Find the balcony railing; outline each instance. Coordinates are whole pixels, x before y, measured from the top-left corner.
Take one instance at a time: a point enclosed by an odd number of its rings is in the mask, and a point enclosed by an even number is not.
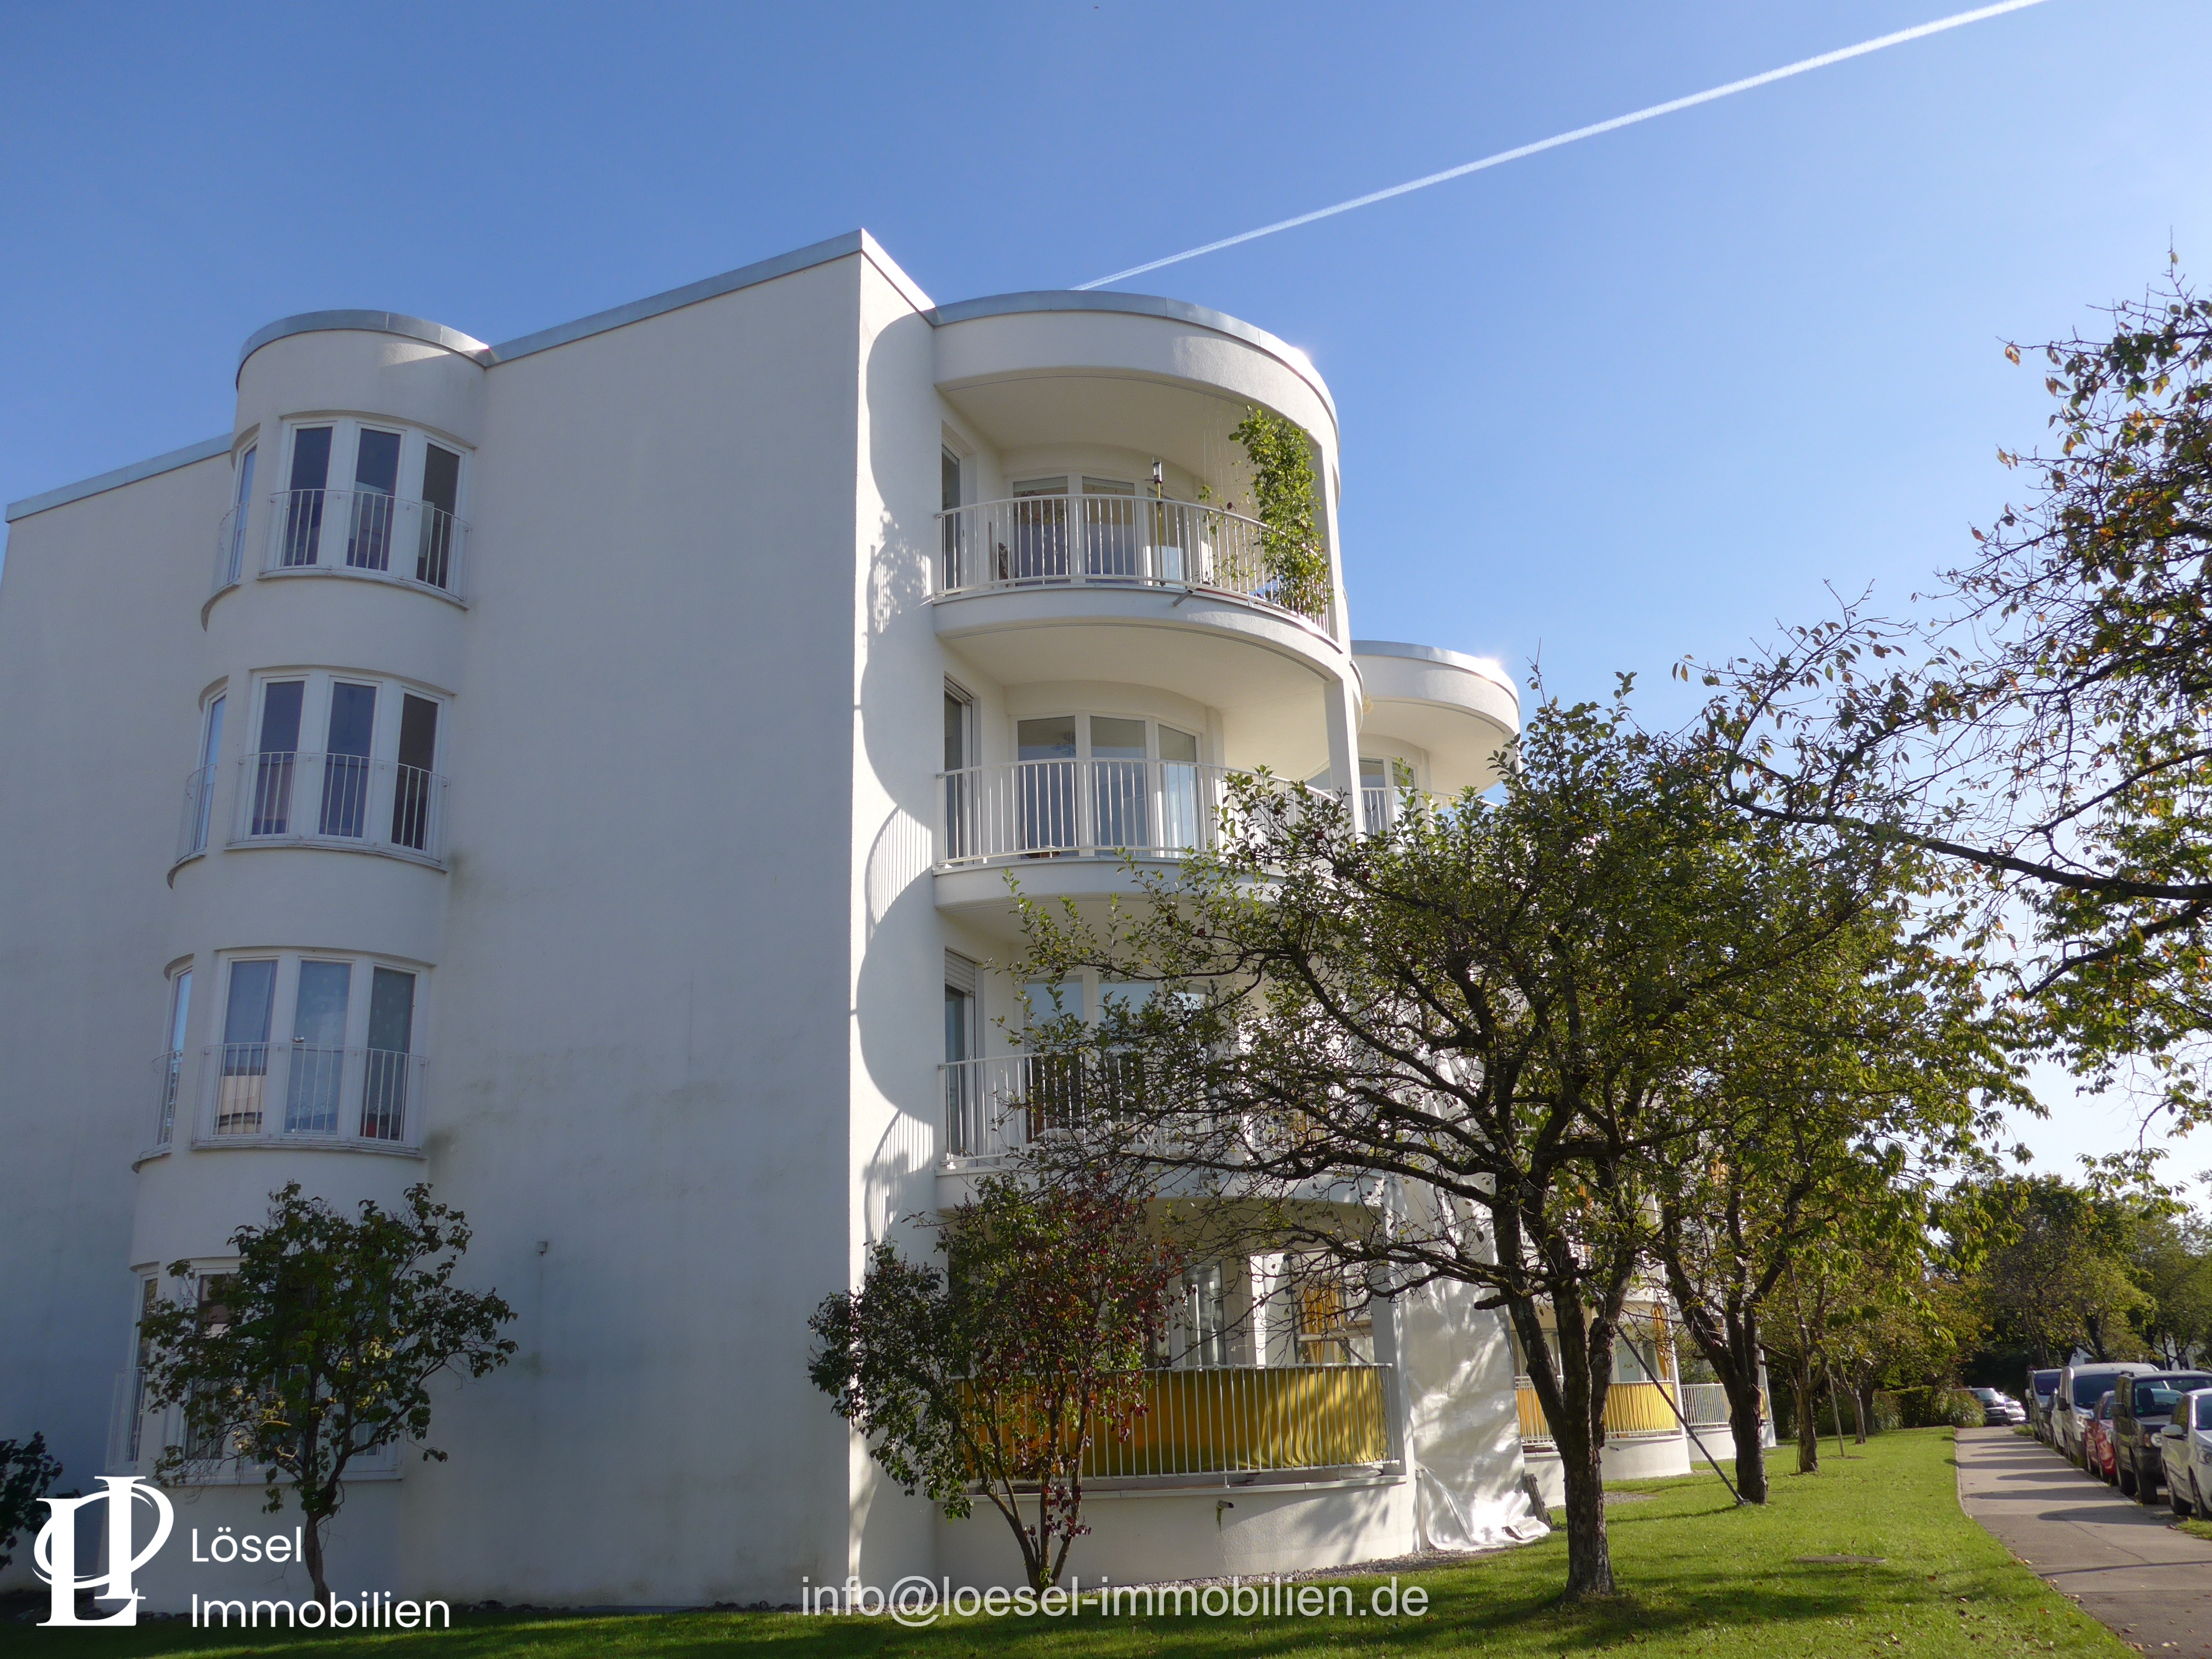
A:
[[[974,504],[942,513],[937,596],[1047,586],[1092,586],[1214,592],[1282,611],[1328,631],[1331,611],[1325,584],[1310,591],[1273,573],[1264,553],[1267,528],[1259,521],[1212,506],[1130,495],[1033,495]]]
[[[1661,1438],[1680,1432],[1680,1424],[1668,1401],[1677,1385],[1650,1382],[1615,1382],[1608,1389],[1603,1416],[1607,1439]],[[1555,1441],[1529,1378],[1522,1376],[1515,1380],[1521,1437],[1525,1447],[1549,1448]]]
[[[1126,1441],[1108,1432],[1097,1435],[1085,1461],[1087,1476],[1109,1479],[1334,1468],[1386,1462],[1394,1456],[1388,1407],[1394,1368],[1389,1365],[1345,1364],[1152,1370],[1143,1374],[1140,1411]]]
[[[467,524],[432,505],[371,490],[295,489],[277,492],[270,499],[270,540],[264,571],[273,574],[325,570],[428,588],[458,600],[463,597]]]
[[[218,768],[212,764],[198,769],[188,775],[184,789],[176,855],[177,863],[205,851],[210,830]]]
[[[1058,856],[1130,854],[1172,859],[1217,842],[1229,770],[1182,762],[1070,758],[1007,763],[941,774],[936,862],[942,867]]]
[[[364,756],[268,751],[241,757],[231,845],[309,844],[394,854],[443,866],[445,856],[445,803],[447,781],[441,775]]]
[[[941,1066],[945,1114],[945,1156],[948,1160],[980,1164],[1000,1161],[1046,1134],[1074,1128],[1093,1115],[1112,1116],[1119,1108],[1138,1106],[1146,1082],[1138,1055],[1111,1054],[1018,1054],[950,1062]]]
[[[208,1133],[216,1142],[233,1137],[368,1143],[410,1147],[419,1145],[418,1112],[428,1057],[381,1048],[323,1046],[294,1042],[216,1044],[203,1051],[209,1090]]]

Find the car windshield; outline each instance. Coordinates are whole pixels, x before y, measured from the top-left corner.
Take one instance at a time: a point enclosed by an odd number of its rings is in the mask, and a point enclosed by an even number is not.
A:
[[[2183,1395],[2201,1388],[2212,1387],[2212,1377],[2184,1376],[2156,1379],[2138,1385],[2135,1391],[2135,1414],[2139,1417],[2170,1413]]]
[[[2116,1378],[2110,1373],[2077,1376],[2074,1379],[2074,1401],[2076,1408],[2091,1411],[2101,1397],[2114,1389]]]
[[[2196,1412],[2196,1426],[2201,1429],[2212,1429],[2212,1394],[2197,1399]]]
[[[1978,1387],[1972,1390],[1977,1398],[1985,1403],[1995,1403],[2000,1397],[1996,1390],[1990,1387]]]

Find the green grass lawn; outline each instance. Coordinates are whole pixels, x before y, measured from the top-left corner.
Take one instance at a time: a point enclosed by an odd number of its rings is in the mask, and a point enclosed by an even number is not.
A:
[[[2017,1564],[1959,1508],[1948,1430],[1888,1433],[1839,1462],[1831,1444],[1817,1476],[1796,1477],[1788,1448],[1778,1460],[1768,1508],[1736,1510],[1711,1474],[1621,1487],[1652,1496],[1612,1509],[1612,1549],[1624,1596],[1611,1606],[1565,1610],[1553,1605],[1565,1568],[1564,1536],[1462,1566],[1411,1576],[1430,1591],[1431,1609],[1422,1620],[1333,1619],[951,1620],[927,1632],[906,1632],[886,1620],[722,1613],[663,1616],[463,1618],[450,1632],[363,1637],[197,1632],[163,1623],[130,1632],[49,1632],[17,1625],[0,1635],[7,1652],[127,1656],[282,1649],[315,1658],[422,1652],[464,1659],[831,1659],[882,1651],[927,1659],[1046,1654],[1079,1656],[1241,1655],[1540,1656],[1614,1651],[1656,1658],[1802,1659],[1808,1656],[2128,1655],[2132,1651]],[[1812,1565],[1793,1559],[1817,1555],[1881,1556],[1884,1565]]]

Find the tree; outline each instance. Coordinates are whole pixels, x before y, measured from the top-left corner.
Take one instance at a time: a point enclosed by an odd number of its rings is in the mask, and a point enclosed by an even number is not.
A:
[[[2133,1358],[2145,1352],[2136,1325],[2152,1304],[2132,1270],[2131,1254],[2141,1212],[2136,1202],[2100,1194],[2056,1177],[2012,1177],[1991,1184],[1984,1197],[2002,1239],[1990,1252],[1986,1272],[1990,1310],[1999,1334],[2020,1343],[2037,1367],[2063,1365],[2078,1348],[2101,1362]]]
[[[361,1460],[404,1438],[417,1443],[425,1460],[444,1461],[447,1454],[422,1443],[433,1417],[428,1381],[447,1372],[479,1379],[507,1361],[516,1346],[497,1334],[514,1312],[496,1293],[465,1291],[451,1282],[471,1237],[462,1213],[432,1201],[425,1182],[407,1188],[404,1210],[389,1212],[367,1200],[350,1219],[320,1199],[305,1199],[296,1181],[271,1194],[267,1224],[242,1226],[230,1239],[238,1262],[218,1274],[201,1275],[185,1260],[168,1269],[187,1293],[156,1305],[142,1322],[149,1407],[180,1407],[185,1440],[167,1447],[156,1468],[165,1483],[189,1480],[195,1468],[222,1459],[263,1467],[268,1512],[281,1510],[287,1486],[304,1516],[304,1557],[317,1598],[329,1604],[324,1551],[327,1526],[344,1501],[348,1472]]]
[[[2166,1365],[2181,1368],[2212,1358],[2212,1227],[2200,1213],[2148,1215],[2139,1226],[2133,1255],[2138,1279],[2149,1300],[2142,1324],[2142,1334],[2155,1358]]]
[[[1321,614],[1328,601],[1330,571],[1316,521],[1316,483],[1311,438],[1293,422],[1255,404],[1230,434],[1245,448],[1255,495],[1255,515],[1262,525],[1261,555],[1267,574],[1275,580],[1280,601],[1289,608],[1310,616]]]
[[[1940,855],[1989,900],[1988,922],[2024,921],[2019,988],[2037,1000],[2051,1041],[2069,1065],[2101,1087],[2142,1061],[2159,1082],[2164,1103],[2188,1118],[2203,1115],[2212,993],[2212,306],[2175,276],[2165,289],[2112,309],[2107,337],[2059,340],[2045,347],[2055,449],[1998,456],[2033,479],[2033,498],[1980,532],[1976,561],[1948,574],[1927,613],[1899,622],[1847,604],[1836,621],[1791,631],[1777,647],[1705,672],[1706,684],[1723,688],[1715,727],[1738,750],[1740,798],[1748,811],[1893,836]]]
[[[1234,1200],[1271,1248],[1322,1256],[1391,1295],[1441,1279],[1464,1284],[1510,1321],[1565,1466],[1571,1597],[1612,1593],[1601,1469],[1604,1409],[1625,1304],[1648,1259],[1654,1161],[1686,1130],[1680,1098],[1715,1037],[1766,979],[1817,947],[1870,902],[1855,860],[1785,856],[1790,835],[1729,810],[1703,751],[1634,729],[1625,680],[1612,708],[1545,702],[1532,717],[1495,805],[1467,795],[1449,811],[1406,811],[1387,831],[1359,833],[1334,800],[1256,777],[1233,782],[1218,845],[1146,882],[1146,898],[1103,921],[1025,903],[1028,951],[1017,977],[1050,981],[1087,965],[1114,979],[1157,981],[1165,994],[1106,1009],[1094,1030],[1066,1019],[1041,1036],[1097,1069],[1098,1109],[1084,1131],[1189,1191]]]
[[[20,1537],[40,1519],[36,1508],[62,1472],[62,1465],[47,1452],[42,1433],[34,1432],[28,1441],[0,1440],[0,1570],[12,1564],[12,1552]]]
[[[951,1518],[970,1516],[976,1484],[1014,1533],[1029,1584],[1040,1592],[1058,1582],[1075,1538],[1082,1534],[1083,1468],[1087,1451],[1102,1435],[1126,1436],[1141,1404],[1142,1366],[1164,1320],[1181,1261],[1149,1223],[1145,1193],[1100,1170],[1092,1178],[1038,1189],[1014,1175],[994,1175],[933,1224],[945,1268],[906,1259],[889,1240],[870,1247],[860,1291],[827,1297],[809,1322],[817,1339],[809,1377],[867,1439],[871,1455],[909,1495],[920,1489]]]
[[[1929,948],[1899,894],[1780,975],[1724,1035],[1704,1072],[1695,1079],[1692,1127],[1657,1158],[1656,1252],[1684,1328],[1729,1395],[1740,1491],[1747,1502],[1765,1501],[1759,1387],[1765,1306],[1808,1251],[1834,1249],[1845,1236],[1895,1256],[1918,1257],[1933,1179],[1984,1162],[1980,1137],[1996,1127],[1995,1102],[2021,1099],[2013,1019],[1986,1006],[1971,969]],[[1871,1350],[1863,1344],[1842,1359],[1863,1410],[1871,1389]],[[1817,1295],[1792,1311],[1809,1319]]]

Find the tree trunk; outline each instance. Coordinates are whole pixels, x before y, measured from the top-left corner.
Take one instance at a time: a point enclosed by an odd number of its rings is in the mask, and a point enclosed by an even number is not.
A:
[[[1868,1441],[1867,1412],[1863,1401],[1858,1386],[1855,1382],[1849,1392],[1854,1413],[1854,1443],[1863,1445]]]
[[[1588,1432],[1555,1430],[1554,1441],[1562,1462],[1568,1539],[1568,1576],[1565,1598],[1569,1601],[1611,1596],[1615,1590],[1605,1516],[1601,1444]]]
[[[1802,1474],[1817,1473],[1819,1455],[1814,1380],[1808,1365],[1797,1370],[1792,1378],[1792,1389],[1797,1419],[1798,1473]]]
[[[1744,1503],[1764,1504],[1767,1498],[1767,1484],[1763,1459],[1763,1425],[1759,1395],[1754,1373],[1747,1389],[1731,1383],[1728,1388],[1738,1490]]]
[[[303,1553],[315,1599],[322,1605],[327,1613],[332,1600],[325,1576],[323,1528],[328,1516],[306,1515],[302,1534]]]

